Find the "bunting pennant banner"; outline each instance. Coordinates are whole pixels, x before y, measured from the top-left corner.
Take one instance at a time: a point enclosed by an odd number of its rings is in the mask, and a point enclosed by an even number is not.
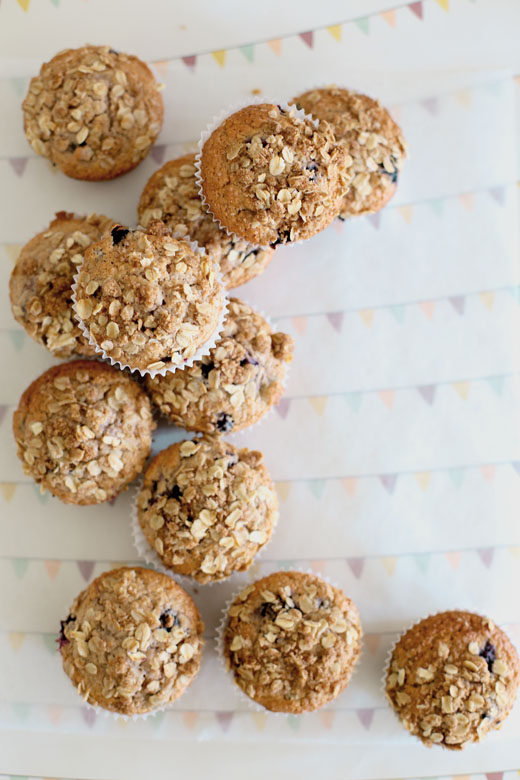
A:
[[[405,304],[401,305],[393,305],[388,307],[389,311],[394,318],[399,324],[403,324],[405,319],[406,313],[406,305]]]
[[[61,707],[53,705],[54,706],[48,706],[46,709],[50,722],[55,726],[59,723],[62,718],[64,711],[65,710]]]
[[[391,494],[394,492],[397,481],[397,474],[385,474],[379,476],[380,481],[383,486],[387,492]]]
[[[22,579],[26,574],[27,570],[29,566],[29,560],[25,558],[12,558],[11,563],[16,574],[17,578]]]
[[[432,320],[433,318],[435,307],[435,301],[424,301],[419,303],[419,306],[421,310],[427,318],[427,319]]]
[[[427,491],[431,480],[431,472],[423,472],[421,473],[417,473],[414,475],[422,491],[425,492]]]
[[[448,11],[449,11],[449,0],[435,0],[436,2],[443,10]]]
[[[422,105],[430,114],[435,115],[439,112],[439,100],[435,97],[430,97],[432,98],[427,98],[420,101]]]
[[[366,217],[372,226],[377,230],[380,228],[381,220],[381,212],[377,212],[374,214],[370,214],[366,216]]]
[[[314,35],[313,31],[306,31],[308,32],[300,33],[299,35],[300,39],[310,48],[313,49]]]
[[[464,478],[464,469],[460,468],[453,468],[448,470],[448,475],[453,483],[457,488],[461,486],[463,482]]]
[[[307,325],[307,319],[306,315],[301,317],[293,317],[291,320],[294,326],[300,335],[304,335]]]
[[[448,299],[451,304],[457,313],[461,316],[464,314],[465,308],[465,298],[462,296],[455,296]]]
[[[477,551],[480,558],[482,562],[486,568],[490,568],[493,561],[494,554],[494,550],[491,548],[486,548],[484,549],[480,549]]]
[[[287,482],[277,482],[276,485],[277,492],[279,496],[282,501],[286,501],[289,495],[291,483]]]
[[[463,89],[465,90],[460,90],[455,93],[455,97],[458,102],[465,108],[469,108],[471,106],[472,98],[472,92],[468,89]]]
[[[338,24],[339,25],[334,25],[327,27],[327,29],[330,34],[334,38],[339,42],[341,42],[342,34],[342,25]]]
[[[395,400],[395,390],[390,389],[388,390],[378,390],[377,394],[387,409],[392,410]]]
[[[461,553],[458,551],[449,552],[445,553],[446,560],[447,560],[451,568],[455,571],[457,571],[460,565],[461,557]]]
[[[355,24],[361,32],[368,36],[370,33],[370,17],[365,17],[354,20]]]
[[[381,641],[381,635],[376,633],[370,634],[365,634],[363,638],[364,644],[370,654],[375,655],[379,648]]]
[[[253,43],[248,45],[240,46],[240,50],[244,55],[249,62],[253,62],[254,60],[254,47]]]
[[[289,412],[290,406],[290,400],[286,398],[282,398],[275,407],[277,412],[282,419],[286,418]]]
[[[352,497],[355,495],[358,483],[358,479],[354,477],[349,478],[344,478],[340,480],[342,486],[349,496]]]
[[[431,558],[431,554],[421,554],[413,556],[413,557],[416,564],[422,574],[426,574],[428,570]]]
[[[482,302],[487,309],[490,310],[493,308],[494,301],[495,299],[495,295],[494,291],[490,291],[484,292],[479,293],[479,297]]]
[[[183,56],[182,59],[183,63],[190,69],[193,70],[196,66],[197,60],[197,56],[195,55],[191,55],[187,56]]]
[[[354,575],[356,579],[360,579],[363,572],[364,565],[365,559],[357,557],[359,558],[348,558],[347,563],[350,569]]]
[[[365,325],[370,328],[372,326],[374,315],[374,311],[370,309],[366,309],[358,311],[358,313],[362,320]]]
[[[380,16],[390,27],[395,28],[396,24],[396,12],[394,8],[390,10],[386,11],[380,13]]]
[[[47,571],[48,575],[51,580],[55,579],[60,569],[61,565],[61,561],[53,561],[49,560],[44,562],[45,567]]]
[[[417,390],[425,402],[429,405],[433,405],[435,397],[436,387],[435,385],[428,385],[422,386],[417,387]]]
[[[196,711],[186,711],[182,713],[182,720],[186,727],[190,730],[194,729],[198,721],[199,717],[199,713]]]
[[[8,483],[4,482],[0,484],[0,491],[3,497],[6,502],[10,502],[14,495],[17,487],[15,483]]]
[[[93,727],[96,721],[96,713],[94,709],[87,707],[81,709],[83,719],[89,728]]]
[[[9,157],[9,163],[18,177],[22,176],[25,170],[27,164],[28,158],[26,157]]]
[[[9,632],[8,637],[9,643],[15,652],[19,651],[25,639],[26,635],[24,632]]]
[[[454,389],[463,401],[468,399],[470,387],[468,381],[462,381],[460,382],[454,382],[452,385]]]
[[[362,401],[362,392],[350,392],[344,394],[344,398],[349,406],[354,412],[358,412],[360,408]]]
[[[50,653],[54,655],[57,651],[57,641],[58,637],[57,634],[43,634],[42,639],[45,646]]]
[[[17,0],[18,5],[21,7],[24,12],[27,12],[29,8],[31,0]]]
[[[372,724],[374,715],[374,709],[369,708],[356,709],[356,714],[360,722],[365,730],[369,730]]]
[[[216,51],[210,52],[212,56],[218,64],[222,67],[224,67],[226,60],[227,50],[218,50]]]
[[[267,42],[268,47],[273,51],[276,56],[280,56],[281,55],[282,47],[282,43],[281,39],[274,39]]]
[[[150,155],[155,162],[159,165],[162,165],[165,157],[166,149],[166,145],[157,144],[152,147],[150,151]]]
[[[466,193],[463,193],[458,196],[460,202],[467,211],[472,211],[474,207],[474,193],[470,192]]]
[[[268,718],[267,714],[262,712],[256,713],[251,713],[251,717],[255,726],[258,731],[262,732],[265,728]]]
[[[332,710],[322,710],[318,712],[319,718],[323,726],[326,730],[330,730],[332,728],[335,716],[335,712]]]
[[[29,82],[28,78],[24,77],[11,77],[10,82],[13,89],[16,95],[20,98],[24,97],[27,91]]]
[[[165,78],[170,60],[161,60],[159,61],[154,61],[153,66],[158,70],[160,75]]]
[[[215,717],[222,731],[225,733],[229,730],[232,722],[234,713],[225,711],[226,712],[216,712]]]
[[[344,316],[344,312],[332,312],[325,315],[335,331],[341,332]]]
[[[316,480],[308,480],[307,484],[312,494],[317,500],[321,500],[326,484],[326,480],[322,479],[318,479]]]
[[[327,403],[327,396],[322,396],[320,397],[310,397],[309,400],[310,403],[315,412],[320,416],[324,414]]]
[[[393,577],[397,564],[398,560],[396,556],[385,556],[380,558],[380,560],[388,575]]]
[[[485,465],[480,467],[481,474],[486,481],[492,482],[495,476],[496,469],[494,465]]]
[[[95,562],[91,561],[77,561],[77,566],[83,578],[87,582],[89,582],[93,572],[95,566]]]
[[[26,337],[25,331],[21,330],[10,330],[8,333],[10,340],[14,347],[16,351],[20,351],[25,343],[25,335]]]
[[[291,730],[296,732],[299,731],[302,724],[300,716],[289,714],[286,719],[287,723]]]
[[[5,250],[13,264],[15,263],[22,248],[22,244],[4,244],[3,246]]]
[[[397,206],[397,210],[403,218],[407,224],[411,223],[413,215],[413,209],[412,205],[406,205],[404,206]]]
[[[409,10],[421,20],[423,20],[423,4],[422,0],[419,2],[414,2],[412,3],[408,6]]]

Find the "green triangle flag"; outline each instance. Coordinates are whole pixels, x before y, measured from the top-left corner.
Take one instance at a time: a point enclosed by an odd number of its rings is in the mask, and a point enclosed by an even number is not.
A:
[[[13,89],[15,93],[18,97],[22,97],[26,93],[28,86],[29,81],[27,77],[12,77],[10,80]]]
[[[253,62],[254,58],[254,45],[250,44],[249,45],[245,45],[240,47],[240,50],[244,55],[248,61]]]
[[[369,17],[362,17],[364,18],[355,19],[354,21],[356,25],[365,35],[369,35],[370,31],[370,26]]]
[[[164,719],[166,715],[165,711],[160,711],[150,717],[150,721],[154,729],[159,728]]]
[[[326,480],[319,479],[317,480],[308,480],[307,485],[316,499],[319,500],[321,499],[326,485]]]
[[[504,387],[505,377],[503,376],[496,376],[494,377],[490,377],[486,380],[492,390],[498,395],[502,395]]]
[[[350,408],[355,412],[359,410],[362,400],[362,392],[351,392],[349,393],[345,393],[343,396]]]
[[[431,554],[422,554],[413,556],[416,563],[420,571],[424,574],[427,572],[430,562],[431,558]]]
[[[52,654],[56,653],[58,647],[57,642],[57,634],[46,634],[48,633],[42,635],[43,642],[45,646]]]
[[[389,307],[390,312],[398,323],[403,323],[405,317],[406,309],[404,305],[397,305]]]
[[[460,487],[464,479],[464,469],[458,468],[460,469],[454,468],[452,469],[448,469],[448,474],[453,483],[456,487]]]
[[[25,720],[29,713],[30,709],[30,705],[22,702],[12,703],[12,708],[18,720]]]
[[[49,492],[42,493],[39,485],[33,485],[33,490],[40,503],[45,504],[48,500],[49,496]]]
[[[287,720],[289,727],[294,731],[298,731],[300,728],[301,724],[301,720],[300,716],[296,715],[290,715],[292,714],[288,715]]]
[[[8,332],[10,340],[14,347],[16,351],[20,351],[22,349],[25,339],[25,332],[22,330],[9,330]]]
[[[24,558],[13,558],[11,560],[16,576],[21,580],[25,575],[29,565],[29,560]]]

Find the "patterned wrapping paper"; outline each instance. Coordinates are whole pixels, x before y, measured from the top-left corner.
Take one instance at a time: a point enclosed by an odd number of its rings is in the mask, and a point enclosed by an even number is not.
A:
[[[460,754],[424,748],[402,730],[381,696],[379,682],[386,653],[400,630],[426,613],[458,606],[488,613],[520,643],[519,585],[520,531],[517,508],[520,496],[519,305],[516,84],[507,73],[479,74],[459,89],[468,74],[439,75],[439,87],[412,101],[398,77],[363,76],[363,88],[392,102],[412,151],[396,197],[382,214],[335,225],[295,250],[281,248],[264,275],[236,292],[296,338],[296,350],[285,398],[263,425],[235,436],[236,444],[262,449],[280,494],[281,519],[268,551],[247,573],[215,587],[190,589],[204,616],[208,641],[200,676],[174,709],[138,723],[111,722],[84,707],[61,670],[55,647],[55,629],[77,592],[106,568],[136,559],[130,533],[130,491],[111,504],[88,508],[68,507],[38,492],[16,460],[10,425],[12,412],[25,385],[54,362],[12,320],[7,295],[8,275],[21,245],[49,222],[54,210],[98,211],[132,224],[143,183],[159,163],[192,147],[196,132],[219,105],[246,96],[245,84],[286,99],[297,90],[315,82],[322,51],[334,44],[338,63],[322,80],[345,80],[340,54],[349,34],[377,36],[380,45],[405,41],[410,25],[427,24],[422,3],[393,12],[403,23],[395,29],[388,17],[290,38],[277,48],[272,40],[248,51],[214,52],[192,60],[159,64],[168,114],[160,142],[142,166],[119,181],[94,185],[68,180],[31,152],[19,129],[19,105],[26,75],[0,81],[5,124],[0,128],[0,175],[7,197],[0,213],[0,345],[5,370],[0,392],[0,656],[3,673],[0,714],[0,771],[16,771],[1,765],[13,731],[66,748],[73,737],[89,737],[107,753],[116,745],[152,742],[158,755],[176,743],[253,744],[326,745],[349,758],[348,777],[359,778],[486,772],[491,779],[520,764],[520,703],[500,732]],[[279,719],[241,707],[217,665],[212,641],[221,605],[239,585],[276,569],[305,566],[336,581],[358,605],[366,634],[362,663],[348,690],[324,710],[305,716]],[[155,451],[183,435],[162,425],[155,435]],[[186,98],[186,130],[174,116]],[[439,3],[427,12],[445,14]]]

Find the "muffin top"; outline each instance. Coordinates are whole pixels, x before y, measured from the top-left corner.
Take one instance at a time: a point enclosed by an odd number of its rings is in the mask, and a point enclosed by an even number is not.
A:
[[[291,361],[294,341],[290,335],[273,331],[269,323],[249,306],[235,298],[231,298],[221,337],[209,354],[189,367],[171,374],[146,379],[147,387],[154,402],[169,420],[189,430],[211,433],[235,432],[256,422],[282,395],[286,364]]]
[[[291,102],[321,121],[330,123],[337,141],[343,145],[347,154],[343,163],[351,178],[351,187],[345,195],[340,213],[342,218],[376,212],[388,203],[395,192],[399,174],[407,154],[407,147],[400,128],[380,102],[365,95],[334,86],[311,90],[295,98]]]
[[[226,118],[212,133],[203,146],[200,162],[202,190],[211,212],[229,230],[253,244],[274,245],[308,238],[324,228],[338,215],[342,197],[349,185],[349,177],[344,164],[345,150],[335,140],[329,126],[322,122],[318,128],[310,119],[301,117],[292,109],[287,110],[272,104],[247,106]]]
[[[161,220],[171,228],[176,236],[188,237],[204,247],[210,259],[217,264],[222,274],[224,286],[229,289],[240,285],[260,274],[271,260],[274,250],[256,247],[243,240],[232,236],[218,225],[201,201],[198,184],[196,179],[195,154],[189,154],[168,162],[149,179],[141,195],[138,208],[138,219],[140,224],[147,228],[155,218]]]
[[[104,363],[84,360],[77,360],[52,367],[33,382],[25,391],[13,416],[13,429],[18,452],[26,474],[65,503],[80,504],[94,504],[115,498],[142,470],[151,447],[151,434],[154,427],[148,396],[138,385],[124,373]]]
[[[213,264],[202,254],[195,252],[186,240],[173,238],[170,229],[157,220],[146,230],[141,229],[131,230],[117,224],[103,240],[88,247],[77,278],[76,313],[100,350],[115,361],[134,370],[154,372],[184,364],[186,360],[192,359],[197,351],[213,334],[221,316],[223,304],[223,290],[215,275]]]
[[[92,243],[100,240],[104,233],[108,232],[114,221],[106,217],[93,214],[87,217],[59,211],[46,230],[33,237],[22,249],[10,277],[10,297],[13,315],[31,337],[51,351],[56,357],[67,358],[75,354],[90,356],[96,352],[79,328],[73,316],[72,293],[73,276],[82,262],[85,249]]]
[[[227,578],[235,572],[247,569],[260,549],[268,542],[278,517],[276,493],[260,452],[238,449],[217,436],[204,436],[198,439],[178,442],[157,455],[146,470],[143,485],[137,500],[138,519],[147,540],[164,564],[178,574],[190,576],[202,584]]]
[[[233,601],[224,627],[223,640],[223,652],[234,679],[244,693],[267,709],[279,712],[299,713],[314,710],[335,698],[347,685],[361,650],[361,627],[356,606],[342,592],[316,576],[300,572],[286,571],[271,574],[243,590]]]
[[[437,744],[452,749],[461,749],[467,744],[480,741],[490,730],[499,728],[512,706],[520,680],[520,662],[516,651],[506,634],[489,619],[476,614],[460,611],[448,611],[431,616],[414,625],[399,639],[393,651],[386,676],[386,695],[404,726],[427,745]]]
[[[181,586],[162,573],[137,567],[125,567],[104,573],[93,581],[75,600],[66,619],[61,622],[59,645],[64,669],[85,702],[124,715],[144,714],[168,705],[180,696],[193,680],[199,669],[202,651],[204,626],[194,602]]]
[[[163,104],[158,85],[146,64],[134,56],[116,52],[108,46],[88,46],[61,51],[47,63],[43,64],[39,75],[31,80],[28,93],[23,103],[24,125],[26,135],[34,151],[47,158],[67,175],[77,179],[96,180],[111,179],[134,168],[146,155],[162,128]]]

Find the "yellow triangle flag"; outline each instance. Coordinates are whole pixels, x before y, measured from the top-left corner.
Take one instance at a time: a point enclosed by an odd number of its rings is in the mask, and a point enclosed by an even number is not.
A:
[[[465,108],[469,108],[471,106],[472,98],[472,92],[468,89],[464,89],[456,92],[456,98],[459,103]]]
[[[17,652],[20,648],[25,638],[26,634],[22,632],[9,632],[9,642],[12,648]]]
[[[406,206],[401,206],[397,209],[400,214],[407,223],[410,224],[412,220],[413,211],[413,207],[410,205],[404,205]]]
[[[415,477],[422,491],[425,493],[429,486],[431,477],[431,472],[422,472],[417,474],[416,472]]]
[[[157,69],[161,75],[161,76],[165,76],[169,62],[168,60],[163,60],[161,61],[156,61],[152,63]]]
[[[391,27],[395,27],[396,25],[396,14],[395,9],[393,9],[381,13],[380,15]]]
[[[221,67],[224,67],[226,59],[227,50],[219,50],[211,52],[211,53],[213,57],[216,61]]]
[[[490,310],[492,309],[494,303],[495,295],[494,291],[486,291],[479,294],[480,299],[486,308]]]
[[[327,396],[319,396],[317,397],[310,397],[309,400],[313,408],[318,415],[323,415],[326,407],[327,401]]]
[[[512,554],[516,557],[520,558],[520,546],[511,546],[509,549],[511,553]]]
[[[449,0],[436,0],[437,4],[446,11],[449,11]]]
[[[358,311],[358,313],[364,323],[367,327],[371,327],[373,320],[374,315],[374,311],[370,309],[365,309],[367,310],[362,310]]]
[[[0,483],[0,491],[2,495],[7,502],[10,502],[14,495],[16,490],[16,483]]]
[[[27,12],[29,8],[30,2],[30,0],[17,0],[18,3],[24,12]]]
[[[389,576],[393,576],[397,563],[397,557],[393,556],[387,556],[380,559],[383,566],[387,572]]]
[[[263,731],[267,722],[267,715],[264,713],[251,713],[251,716],[256,727],[258,731]]]
[[[453,387],[457,393],[463,400],[467,400],[469,393],[469,383],[466,381],[462,381],[460,382],[454,382]]]
[[[279,496],[282,501],[286,501],[289,495],[291,484],[290,482],[276,482],[276,489]]]
[[[339,42],[341,41],[342,33],[342,25],[338,24],[339,25],[335,25],[329,26],[327,28],[328,32]]]

